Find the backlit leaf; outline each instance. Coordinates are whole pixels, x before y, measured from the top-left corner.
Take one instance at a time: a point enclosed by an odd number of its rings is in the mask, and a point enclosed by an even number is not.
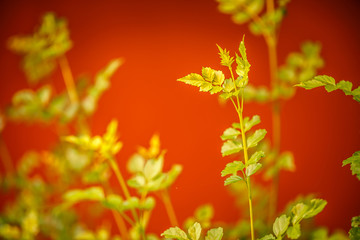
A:
[[[223,177],[230,174],[235,174],[239,171],[243,170],[245,166],[241,161],[234,161],[232,162],[227,164],[224,170],[222,170],[221,175]]]
[[[224,185],[226,186],[233,183],[243,180],[243,178],[240,178],[242,177],[236,175],[236,176],[234,175],[229,177],[225,180]]]
[[[297,225],[291,226],[287,229],[287,232],[286,232],[289,239],[298,239],[301,235],[300,224],[295,224]]]
[[[353,175],[356,175],[359,180],[360,180],[360,151],[357,151],[350,157],[343,161],[342,167],[343,166],[350,164],[351,168],[350,166]]]
[[[242,143],[237,141],[231,140],[227,140],[223,145],[221,149],[221,152],[223,157],[226,156],[239,152],[243,149]]]
[[[329,85],[335,86],[335,79],[329,76],[325,75],[317,75],[319,76],[315,76],[313,79],[306,81],[304,81],[299,84],[295,85],[302,87],[306,89],[310,89],[322,86]]]
[[[267,132],[265,129],[260,129],[256,130],[254,134],[251,136],[247,138],[247,147],[249,148],[257,146],[257,145],[265,136]]]
[[[188,238],[185,232],[178,227],[171,227],[162,233],[161,236],[165,237],[166,238],[174,238],[180,240],[188,240]]]
[[[222,49],[218,44],[217,46],[219,50],[219,54],[221,59],[221,65],[229,67],[231,67],[232,63],[234,62],[234,58],[232,57],[230,57],[229,51],[225,50],[227,49]]]
[[[229,128],[227,129],[226,129],[221,137],[222,140],[226,140],[233,139],[237,138],[237,137],[240,133],[241,132],[233,128]]]
[[[254,153],[251,157],[247,163],[247,165],[255,164],[256,163],[262,158],[266,155],[265,154],[263,151],[258,151]]]
[[[305,218],[309,218],[313,217],[319,213],[323,210],[327,203],[328,202],[322,199],[312,199],[310,202],[309,210],[306,213],[304,217]]]
[[[206,237],[205,235],[205,240],[221,240],[223,236],[223,229],[220,227],[212,229],[211,229],[208,231]]]
[[[261,168],[262,164],[258,163],[253,164],[249,165],[246,169],[246,176],[249,177],[254,174]]]
[[[290,221],[289,217],[288,217],[285,215],[281,215],[280,217],[276,218],[276,219],[273,225],[273,231],[276,237],[279,237],[285,233],[289,225]]]
[[[192,240],[198,240],[200,238],[201,232],[202,228],[201,230],[201,225],[199,223],[195,222],[188,230],[189,235]]]

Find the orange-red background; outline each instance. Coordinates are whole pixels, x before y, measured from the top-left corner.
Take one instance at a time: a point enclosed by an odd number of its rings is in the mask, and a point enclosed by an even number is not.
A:
[[[202,65],[220,69],[216,43],[234,52],[245,33],[249,61],[252,65],[250,76],[252,84],[269,84],[268,51],[262,38],[253,36],[245,25],[235,25],[228,16],[218,12],[217,3],[211,0],[185,1],[181,0],[133,1],[110,0],[106,1],[37,1],[1,0],[0,5],[0,106],[4,107],[15,91],[28,86],[24,75],[19,68],[19,58],[5,48],[7,38],[15,34],[29,34],[39,22],[40,16],[49,10],[68,19],[74,46],[67,55],[74,75],[78,76],[83,73],[93,75],[113,58],[123,57],[126,62],[113,77],[111,89],[105,93],[91,122],[94,133],[101,134],[110,120],[116,118],[119,122],[119,131],[125,146],[117,158],[122,167],[138,145],[146,145],[154,131],[160,134],[163,147],[167,149],[165,169],[176,163],[183,164],[184,170],[171,191],[173,202],[180,221],[191,215],[197,206],[204,203],[212,203],[216,209],[215,220],[235,221],[240,214],[235,210],[233,200],[224,187],[220,172],[227,162],[220,155],[221,141],[219,136],[236,118],[231,105],[221,106],[216,97],[205,93],[200,93],[194,88],[175,81],[191,72],[200,72]],[[279,204],[280,208],[299,194],[315,193],[329,202],[326,208],[317,218],[317,224],[349,230],[351,216],[360,215],[359,181],[350,173],[349,166],[341,167],[342,160],[359,150],[360,126],[359,104],[339,91],[329,94],[323,89],[308,91],[299,88],[295,97],[282,106],[282,150],[292,150],[295,156],[297,169],[295,173],[281,173]],[[360,45],[359,16],[360,5],[357,0],[332,1],[293,0],[289,5],[289,12],[282,26],[279,41],[279,63],[283,63],[288,52],[299,50],[300,43],[306,40],[321,41],[323,48],[326,65],[320,73],[332,75],[338,80],[346,79],[358,86]],[[52,146],[55,140],[54,131],[44,126],[9,123],[3,134],[13,158],[18,159],[28,149],[46,149]],[[260,114],[262,121],[261,127],[268,129],[268,135],[271,136],[271,109],[268,105],[248,104],[245,110],[246,115]],[[169,226],[163,206],[159,201],[149,229],[158,233]],[[54,79],[59,89],[64,88],[60,79]]]

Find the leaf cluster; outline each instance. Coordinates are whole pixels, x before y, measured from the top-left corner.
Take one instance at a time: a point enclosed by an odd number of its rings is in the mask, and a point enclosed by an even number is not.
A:
[[[220,12],[231,15],[233,22],[237,24],[243,24],[249,22],[249,27],[253,34],[258,35],[268,35],[276,33],[281,23],[283,18],[286,14],[286,6],[290,0],[278,1],[276,9],[272,12],[264,12],[264,0],[244,0],[240,1],[232,0],[217,0],[218,4],[219,2],[218,8]]]
[[[58,121],[64,124],[74,120],[78,115],[83,113],[88,116],[94,113],[99,99],[105,90],[109,88],[110,84],[110,78],[121,64],[121,59],[114,59],[107,66],[96,75],[94,84],[88,84],[81,90],[79,85],[78,88],[78,92],[83,92],[79,104],[71,102],[66,91],[59,94],[55,95],[55,89],[49,84],[41,87],[35,91],[31,89],[24,89],[15,93],[12,99],[11,105],[8,106],[6,110],[6,116],[12,120],[23,121],[36,121],[43,122]]]
[[[56,68],[56,60],[72,48],[72,43],[69,37],[69,33],[66,20],[62,18],[58,18],[52,13],[47,13],[43,16],[41,25],[38,28],[32,35],[22,36],[15,36],[9,39],[8,45],[11,50],[23,56],[23,68],[30,83],[36,83],[51,73]]]
[[[234,161],[227,164],[225,168],[221,173],[222,176],[232,175],[225,180],[225,185],[228,185],[246,179],[257,172],[261,168],[262,164],[259,162],[261,158],[265,156],[265,153],[261,151],[255,151],[247,162],[239,161]],[[241,129],[239,123],[234,123],[231,128],[226,129],[221,137],[224,142],[221,151],[223,156],[233,155],[239,152],[244,149],[244,146],[242,140],[239,136],[241,133]],[[266,130],[262,129],[258,129],[251,135],[247,137],[246,144],[247,148],[252,148],[257,146],[260,141],[264,138],[266,134]],[[244,118],[244,134],[251,130],[252,127],[260,123],[260,118],[257,114],[251,118]],[[240,177],[238,174],[238,171],[242,173]]]
[[[312,89],[318,87],[324,86],[327,92],[331,92],[335,90],[339,89],[343,91],[345,95],[349,95],[352,96],[355,101],[360,102],[360,85],[357,89],[352,89],[352,83],[348,81],[343,80],[336,83],[334,78],[330,76],[326,75],[319,75],[309,80],[303,81],[296,85],[296,86],[305,88],[306,89]]]
[[[301,231],[300,222],[304,219],[311,218],[315,216],[323,210],[327,203],[325,200],[319,199],[313,199],[308,203],[298,203],[292,208],[290,216],[284,214],[277,218],[273,224],[273,234],[269,234],[261,238],[260,240],[282,239],[286,235],[290,239],[298,239],[301,235]]]
[[[178,227],[172,227],[168,229],[160,235],[166,237],[164,238],[169,238],[181,240],[197,240],[201,239],[201,235],[202,229],[201,225],[197,222],[196,221],[193,225],[188,228],[188,233],[185,232]],[[205,240],[221,240],[223,235],[223,230],[220,226],[219,228],[214,228],[208,231],[205,237]]]
[[[150,141],[150,145],[148,149],[141,147],[139,148],[138,153],[135,154],[129,159],[127,167],[129,172],[134,175],[128,180],[128,185],[136,189],[141,193],[153,192],[161,190],[166,189],[172,185],[182,171],[182,166],[177,164],[172,167],[169,172],[163,172],[163,167],[165,151],[160,151],[160,143],[159,136],[155,134],[152,137]]]
[[[248,73],[250,69],[250,64],[247,59],[246,52],[245,43],[244,45],[244,39],[240,42],[239,51],[240,55],[236,54],[235,60],[237,65],[236,72],[238,76],[235,80],[233,77],[225,80],[225,76],[223,72],[219,70],[214,70],[209,67],[203,67],[201,75],[196,73],[192,73],[177,80],[187,84],[195,86],[200,88],[200,91],[207,92],[211,94],[220,93],[222,98],[227,99],[240,94],[240,90],[246,86],[248,82]],[[221,64],[230,68],[230,70],[235,58],[231,57],[228,51],[218,46],[220,58],[221,58]]]

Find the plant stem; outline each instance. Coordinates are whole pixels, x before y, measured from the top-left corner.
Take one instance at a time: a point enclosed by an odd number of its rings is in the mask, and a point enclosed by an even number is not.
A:
[[[5,168],[6,173],[13,173],[15,169],[14,168],[12,160],[5,142],[1,133],[0,134],[0,157],[2,160],[3,164]]]
[[[246,138],[244,130],[243,115],[242,117],[243,106],[237,108],[240,109],[237,111],[240,123],[241,132],[243,145],[244,158],[245,164],[248,162],[248,152]],[[251,239],[253,240],[255,239],[254,232],[253,216],[252,203],[252,199],[251,188],[250,177],[246,177],[246,183],[248,191],[249,212],[250,217],[251,235]],[[243,94],[243,90],[242,88],[242,92]],[[238,95],[237,98],[238,100]]]
[[[165,189],[160,191],[161,198],[165,206],[171,225],[174,227],[179,225],[177,220],[175,212],[168,192],[168,189]]]
[[[120,185],[125,196],[127,200],[130,200],[131,198],[130,194],[126,185],[124,178],[123,178],[119,168],[118,167],[113,157],[108,157],[110,158],[107,158],[110,164],[110,165],[114,172]],[[134,218],[136,222],[139,222],[139,219],[136,212],[135,212],[133,208],[131,211]]]
[[[269,36],[265,38],[266,43],[268,48],[269,62],[270,72],[271,86],[271,90],[277,89],[278,85],[278,79],[277,72],[278,74],[277,51],[277,38],[274,31]],[[281,112],[279,99],[275,99],[272,103],[272,123],[273,133],[272,135],[273,149],[277,155],[280,151],[281,131],[281,119],[280,114]],[[268,219],[271,223],[275,214],[277,210],[277,204],[279,185],[279,172],[277,172],[273,178],[271,190],[270,194],[269,209],[269,214]],[[267,0],[267,13],[269,14],[274,11],[274,0]]]
[[[116,223],[120,232],[122,238],[125,239],[130,239],[128,235],[128,234],[125,223],[123,220],[123,219],[119,213],[114,210],[112,210],[112,213],[114,217]]]
[[[240,124],[242,138],[244,157],[245,165],[247,164],[248,160],[248,153],[246,137],[244,129],[243,117],[242,112],[243,114],[244,102],[244,98],[243,100],[244,92],[244,88],[242,88],[241,91],[241,106],[240,103],[239,96],[237,95],[236,94],[237,106],[231,97],[231,100],[237,112]],[[250,218],[251,236],[251,240],[255,240],[254,227],[253,220],[252,199],[251,188],[250,177],[246,177],[246,183],[248,191],[249,212]],[[236,92],[237,88],[235,80],[232,69],[230,66],[229,68],[234,86]]]
[[[72,73],[67,59],[65,55],[62,55],[58,60],[59,64],[64,80],[67,90],[70,100],[72,103],[77,104],[78,102],[78,96],[76,90]]]

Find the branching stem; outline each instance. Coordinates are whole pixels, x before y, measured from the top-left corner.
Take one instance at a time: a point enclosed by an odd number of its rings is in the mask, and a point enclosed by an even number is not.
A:
[[[108,158],[107,158],[110,164],[110,165],[114,172],[120,185],[125,196],[127,200],[130,200],[131,198],[130,194],[125,182],[124,178],[123,178],[119,168],[118,167],[115,161],[112,157]],[[137,213],[136,213],[133,208],[131,211],[134,218],[136,222],[139,222],[139,219]]]

